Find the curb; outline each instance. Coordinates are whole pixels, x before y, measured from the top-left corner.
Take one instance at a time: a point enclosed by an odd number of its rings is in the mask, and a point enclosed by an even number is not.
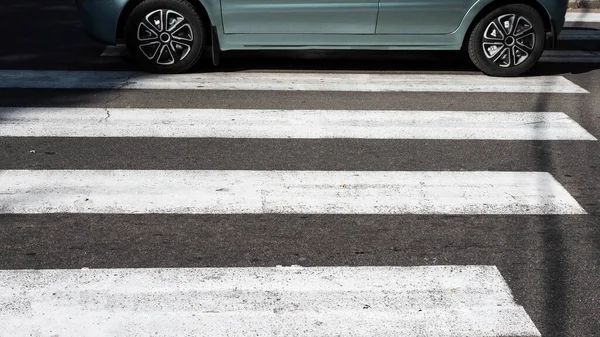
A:
[[[578,8],[600,8],[600,0],[569,0],[568,6],[575,9]]]

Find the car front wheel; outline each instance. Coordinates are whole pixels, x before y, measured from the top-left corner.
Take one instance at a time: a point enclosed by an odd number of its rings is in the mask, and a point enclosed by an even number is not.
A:
[[[545,33],[544,24],[540,15],[534,8],[523,4],[513,4],[503,6],[494,10],[481,19],[476,25],[472,31],[468,41],[468,52],[473,63],[484,73],[493,76],[518,76],[530,70],[540,58],[544,49],[545,39]]]
[[[146,71],[157,73],[178,73],[187,71],[197,63],[200,58],[204,45],[204,31],[200,16],[191,4],[182,0],[147,0],[134,8],[127,20],[125,30],[125,42],[130,55]]]

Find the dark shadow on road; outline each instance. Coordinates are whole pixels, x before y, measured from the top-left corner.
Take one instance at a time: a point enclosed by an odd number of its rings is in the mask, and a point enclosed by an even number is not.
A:
[[[569,323],[568,314],[569,302],[567,296],[567,291],[568,285],[567,281],[568,267],[565,255],[566,251],[561,230],[560,216],[556,215],[549,215],[544,217],[542,223],[544,228],[541,228],[540,233],[543,244],[543,248],[544,258],[540,270],[544,270],[545,274],[543,278],[544,285],[544,323],[542,326],[542,335],[565,336],[569,329]],[[537,164],[537,171],[542,172],[553,172],[555,167],[551,141],[539,141],[534,147],[534,159]],[[538,95],[536,105],[536,111],[542,112],[547,111],[549,105],[543,95]]]
[[[313,50],[311,51],[232,51],[223,53],[220,65],[216,67],[208,66],[205,62],[192,70],[196,72],[230,72],[252,70],[316,70],[339,71],[457,71],[475,71],[476,69],[463,52],[437,52],[415,51],[351,51],[329,50]]]
[[[471,62],[467,55],[460,51],[439,51],[435,52],[421,51],[322,51],[235,51],[223,53],[220,66],[214,67],[206,60],[191,70],[196,73],[213,72],[260,71],[260,70],[277,71],[378,71],[384,72],[393,71],[435,73],[480,72]],[[540,62],[528,73],[523,76],[541,76],[565,74],[580,74],[600,69],[600,63],[558,63]]]

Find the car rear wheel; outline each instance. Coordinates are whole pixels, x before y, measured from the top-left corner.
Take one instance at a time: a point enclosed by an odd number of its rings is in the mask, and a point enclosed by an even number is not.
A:
[[[125,40],[129,53],[138,64],[146,71],[158,73],[178,73],[187,71],[197,63],[201,56],[204,45],[204,31],[200,16],[191,4],[182,0],[147,0],[134,8],[127,20],[125,28]]]
[[[481,19],[472,31],[468,43],[468,52],[473,63],[484,73],[493,76],[518,76],[530,70],[537,62],[541,56],[544,49],[545,37],[544,23],[538,12],[530,6],[522,4],[509,4],[496,9]]]

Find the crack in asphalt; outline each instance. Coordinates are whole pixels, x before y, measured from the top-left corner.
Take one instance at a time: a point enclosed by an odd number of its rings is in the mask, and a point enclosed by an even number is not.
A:
[[[114,89],[117,92],[116,95],[111,98],[107,99],[104,104],[104,111],[105,109],[107,116],[102,120],[107,122],[110,117],[111,117],[109,104],[110,106],[112,103],[117,101],[124,96],[124,94],[123,89],[129,84],[130,84],[131,79],[137,74],[135,73],[130,73],[125,79],[118,87]]]

